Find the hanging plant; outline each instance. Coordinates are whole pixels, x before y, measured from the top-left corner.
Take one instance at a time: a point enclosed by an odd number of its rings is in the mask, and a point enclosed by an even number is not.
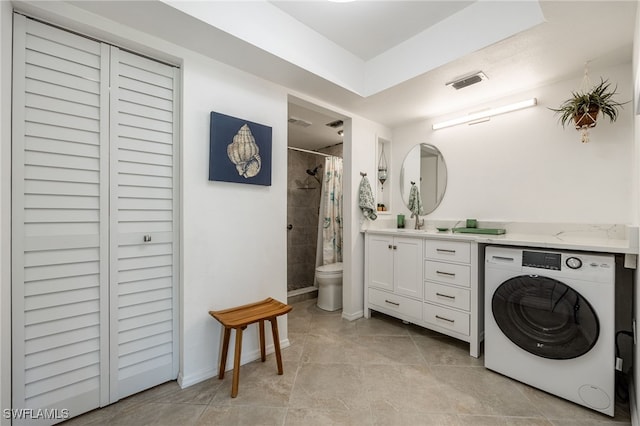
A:
[[[601,79],[600,83],[594,86],[588,91],[572,92],[572,97],[563,102],[558,109],[550,108],[551,110],[560,115],[559,120],[563,128],[569,123],[573,121],[575,128],[583,131],[582,142],[588,142],[588,136],[587,129],[596,126],[599,113],[609,118],[610,122],[615,122],[618,116],[619,110],[626,102],[621,103],[614,100],[613,96],[617,94],[617,85],[611,90],[609,81]]]
[[[383,191],[383,186],[388,177],[388,169],[387,162],[386,158],[384,154],[384,144],[382,144],[382,148],[379,162],[378,167],[378,179],[381,185],[381,191]]]

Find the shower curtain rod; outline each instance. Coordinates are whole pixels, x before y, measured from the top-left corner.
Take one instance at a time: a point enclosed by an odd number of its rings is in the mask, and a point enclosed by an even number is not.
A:
[[[327,157],[331,157],[331,155],[314,151],[304,149],[293,147],[286,147],[289,149],[304,152],[319,155]]]

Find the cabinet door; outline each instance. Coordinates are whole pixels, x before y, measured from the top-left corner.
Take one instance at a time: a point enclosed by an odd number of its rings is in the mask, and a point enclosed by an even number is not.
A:
[[[423,256],[422,247],[422,239],[406,238],[399,237],[394,239],[394,292],[404,295],[420,298],[423,296],[422,269]]]
[[[393,244],[394,242],[393,237],[380,235],[371,235],[368,240],[368,260],[369,276],[367,285],[370,286],[389,290],[393,290],[393,275],[394,271],[393,262],[394,255]]]

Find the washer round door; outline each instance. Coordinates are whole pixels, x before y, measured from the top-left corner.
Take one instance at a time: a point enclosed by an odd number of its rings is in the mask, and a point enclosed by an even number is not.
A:
[[[537,356],[552,359],[569,359],[576,358],[588,352],[596,344],[599,333],[599,323],[595,312],[591,305],[576,291],[559,281],[551,278],[533,275],[523,275],[511,278],[500,285],[492,297],[492,310],[495,321],[506,337],[522,349]]]

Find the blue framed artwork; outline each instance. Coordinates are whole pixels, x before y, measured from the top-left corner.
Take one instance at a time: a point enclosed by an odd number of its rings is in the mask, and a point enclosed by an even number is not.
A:
[[[209,180],[252,184],[270,186],[271,184],[272,128],[264,125],[211,111],[210,121]]]

